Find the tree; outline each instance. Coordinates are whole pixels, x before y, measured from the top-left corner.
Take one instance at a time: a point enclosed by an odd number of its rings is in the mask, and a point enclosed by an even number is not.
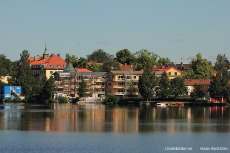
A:
[[[187,79],[210,79],[212,77],[214,70],[212,65],[210,65],[210,61],[209,63],[206,59],[203,59],[201,54],[199,52],[196,56],[196,59],[192,59],[190,67],[184,74],[184,78]]]
[[[111,70],[117,71],[120,70],[120,67],[118,62],[114,61],[107,61],[109,62],[105,62],[102,67],[102,70],[105,72],[107,72]]]
[[[143,50],[138,51],[135,53],[134,54],[136,58],[136,62],[138,63],[136,67],[135,66],[135,70],[141,70],[150,66],[152,67],[153,65],[157,65],[157,60],[159,56],[158,55],[153,53],[154,52],[149,52],[149,51],[145,49],[141,49]]]
[[[88,66],[88,69],[94,72],[103,72],[103,66],[95,63],[94,61],[92,64]]]
[[[116,60],[121,63],[123,64],[128,63],[126,64],[130,65],[135,63],[135,57],[128,49],[124,49],[119,51],[116,53]]]
[[[219,54],[217,57],[216,61],[214,65],[214,68],[216,72],[216,76],[213,76],[213,78],[211,82],[210,83],[209,89],[209,93],[211,97],[216,98],[221,97],[228,98],[228,92],[229,94],[228,88],[228,84],[229,78],[228,71],[229,63],[227,59],[224,55]]]
[[[79,67],[79,63],[77,62],[79,62],[77,57],[74,55],[70,56],[69,54],[66,54],[66,58],[65,61],[66,63],[71,62],[74,68]]]
[[[163,100],[169,96],[171,92],[170,86],[170,82],[169,80],[166,72],[163,72],[160,79],[157,87],[156,88],[156,93],[159,98],[163,98]]]
[[[82,80],[79,84],[78,93],[79,97],[85,97],[85,93],[88,91],[87,87],[87,83],[85,82],[83,78],[82,79]]]
[[[155,72],[152,71],[150,66],[148,67],[144,70],[144,71],[142,75],[139,79],[138,83],[138,87],[139,91],[143,98],[145,98],[148,103],[148,99],[152,97],[150,96],[153,96],[155,88],[155,87],[157,84],[157,80],[155,78]]]
[[[11,79],[9,80],[9,84],[16,86],[21,86],[22,88],[22,95],[26,96],[25,97],[25,98],[29,98],[31,95],[31,91],[33,86],[34,78],[32,75],[32,72],[30,67],[30,63],[28,59],[29,59],[29,54],[27,50],[23,50],[21,55],[20,53],[20,59],[17,63],[16,69],[12,75]]]
[[[94,51],[92,54],[88,55],[87,56],[88,61],[93,61],[97,63],[102,63],[113,60],[114,56],[109,54],[109,53],[104,52],[102,49],[97,49],[99,50]]]
[[[164,65],[172,63],[171,62],[169,58],[159,58],[158,63],[157,61],[158,65]]]
[[[170,81],[171,89],[172,96],[173,94],[175,98],[179,96],[180,95],[182,95],[186,93],[187,89],[186,85],[184,83],[184,79],[180,77],[177,77],[173,79]]]
[[[129,85],[127,91],[128,97],[129,95],[132,99],[134,95],[138,90],[138,89],[135,85],[133,80],[129,82]]]
[[[202,98],[204,94],[204,93],[195,82],[194,87],[194,88],[190,95],[190,97],[196,101],[197,101],[198,98]]]
[[[54,79],[52,75],[48,80],[46,76],[44,76],[41,81],[40,86],[41,87],[40,90],[40,95],[41,95],[43,100],[45,100],[52,99],[54,92],[55,91],[56,91],[55,79]]]

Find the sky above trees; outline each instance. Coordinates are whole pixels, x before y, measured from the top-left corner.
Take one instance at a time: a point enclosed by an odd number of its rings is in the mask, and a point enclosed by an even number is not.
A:
[[[101,49],[110,54],[115,55],[117,51],[127,48],[133,53],[140,50],[145,49],[158,55],[164,58],[168,58],[173,62],[181,62],[180,57],[196,56],[198,52],[205,56],[216,56],[219,54],[225,54],[229,57],[230,43],[229,30],[230,22],[229,18],[230,10],[229,8],[230,4],[230,0],[189,0],[185,1],[179,0],[166,0],[162,1],[156,0],[147,0],[143,1],[139,0],[126,1],[120,0],[113,1],[103,0],[70,1],[52,0],[48,1],[44,0],[36,1],[25,0],[21,1],[1,1],[0,4],[0,52],[5,55],[12,61],[20,59],[20,54],[24,49],[29,51],[30,56],[41,55],[44,51],[46,41],[47,45],[47,52],[56,54],[60,53],[63,59],[67,53],[81,57],[85,57],[97,49]],[[190,61],[184,61],[185,63]]]

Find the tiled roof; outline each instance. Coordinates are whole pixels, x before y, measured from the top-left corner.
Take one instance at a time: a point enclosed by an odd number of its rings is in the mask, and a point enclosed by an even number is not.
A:
[[[132,71],[133,69],[133,65],[121,64],[120,62],[119,64],[121,71]]]
[[[92,59],[91,61],[88,62],[88,65],[92,65],[93,63]],[[97,63],[95,64],[102,65],[103,65],[103,63]]]
[[[44,65],[44,68],[42,69],[64,69],[67,64],[62,58],[56,55],[52,55],[54,56],[49,56],[44,59],[39,58],[38,60],[34,60],[29,63],[32,65]],[[30,57],[29,60],[33,59],[33,57]],[[59,64],[59,68],[58,66]]]
[[[105,74],[111,73],[116,74],[129,75],[127,74],[133,75],[138,74],[136,75],[140,75],[144,72],[142,71],[110,71]]]
[[[75,68],[76,72],[93,72],[89,70],[84,68],[76,68],[76,70]]]
[[[212,79],[185,79],[184,82],[185,85],[194,85],[196,83],[198,85],[209,85],[211,80]]]
[[[196,83],[198,85],[210,85],[210,81],[211,83],[212,79],[185,79],[184,82],[185,85],[194,85]],[[230,81],[227,83],[230,84]]]

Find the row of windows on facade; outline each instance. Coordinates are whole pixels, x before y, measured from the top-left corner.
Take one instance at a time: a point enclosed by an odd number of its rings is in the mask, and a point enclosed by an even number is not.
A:
[[[32,68],[43,68],[43,65],[33,65]],[[56,65],[57,68],[61,68],[61,65]],[[54,68],[54,65],[50,65],[50,68]],[[66,66],[67,65],[63,65],[64,69]]]

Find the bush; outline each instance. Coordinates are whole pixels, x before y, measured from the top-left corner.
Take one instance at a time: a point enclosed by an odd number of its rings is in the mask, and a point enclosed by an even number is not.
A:
[[[119,99],[117,96],[113,95],[109,95],[109,97],[108,95],[104,101],[104,103],[113,102],[114,103],[118,103]]]
[[[68,101],[69,100],[65,97],[60,97],[59,102],[60,103],[67,103]]]
[[[10,98],[8,98],[4,100],[6,101],[4,102],[10,102],[14,101]]]
[[[18,97],[16,98],[15,99],[14,97],[13,102],[22,102],[22,99]]]

